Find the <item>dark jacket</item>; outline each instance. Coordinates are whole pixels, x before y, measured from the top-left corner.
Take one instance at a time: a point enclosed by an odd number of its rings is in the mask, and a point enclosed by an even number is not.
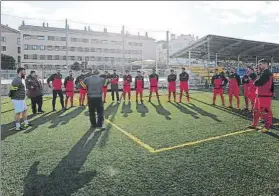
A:
[[[47,80],[48,86],[51,81],[52,83],[53,89],[56,90],[62,90],[62,75],[60,74],[54,73],[56,74],[52,74]]]
[[[39,96],[41,96],[43,93],[42,85],[41,83],[37,78],[32,76],[33,75],[29,75],[26,79],[25,84],[26,82],[27,96],[27,97],[32,98]]]
[[[25,87],[23,83],[22,82],[22,78],[18,77],[14,78],[13,80],[10,88],[9,97],[11,97],[12,100],[24,100],[25,98]]]

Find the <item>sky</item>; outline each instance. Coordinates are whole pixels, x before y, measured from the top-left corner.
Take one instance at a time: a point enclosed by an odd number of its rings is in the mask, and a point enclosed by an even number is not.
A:
[[[65,19],[67,18],[69,22],[70,28],[84,29],[84,26],[89,26],[93,30],[101,30],[105,27],[111,32],[121,32],[121,25],[125,25],[125,30],[136,35],[139,31],[142,36],[147,32],[149,36],[159,40],[166,40],[166,30],[175,35],[190,34],[201,37],[211,34],[261,41],[279,43],[279,1],[267,2],[269,1],[221,1],[217,2],[211,1],[197,2],[191,1],[101,1],[18,1],[1,1],[1,24],[7,24],[13,28],[18,29],[22,21],[25,20],[25,24],[36,25],[42,25],[43,22],[48,22],[49,26],[65,28]]]

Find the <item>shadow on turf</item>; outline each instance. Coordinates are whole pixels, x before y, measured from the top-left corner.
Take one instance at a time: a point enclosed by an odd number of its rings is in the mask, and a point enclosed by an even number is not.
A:
[[[121,114],[122,113],[123,113],[123,117],[128,117],[128,113],[129,114],[133,112],[131,109],[131,102],[127,102],[129,103],[127,104],[124,102],[122,106]]]
[[[159,115],[163,115],[164,116],[166,120],[170,120],[172,119],[168,116],[172,114],[162,106],[160,102],[159,101],[159,105],[155,105],[154,103],[150,102],[152,106],[156,109],[156,111]]]
[[[15,128],[15,122],[11,122],[11,123],[1,125],[1,141],[5,140],[8,137],[17,133],[19,133],[19,131],[11,130],[11,129]],[[28,116],[28,118],[29,120],[36,116],[37,115],[32,114]],[[31,124],[34,121],[30,121]]]
[[[201,115],[204,116],[208,117],[218,122],[222,122],[223,121],[219,120],[217,116],[208,112],[204,110],[199,107],[198,107],[195,105],[191,103],[187,104],[183,103],[182,104],[191,109],[195,111]]]
[[[199,116],[198,118],[197,113],[193,112],[190,110],[181,105],[182,104],[170,102],[173,106],[180,110],[181,112],[185,114],[190,115],[195,119],[199,119]]]
[[[64,125],[68,123],[69,123],[70,120],[76,117],[80,114],[85,110],[85,107],[79,107],[75,109],[66,114],[66,115],[58,117],[59,118],[52,118],[51,123],[53,124],[48,127],[50,128],[54,128],[58,126],[59,124]]]
[[[137,112],[141,114],[141,117],[146,117],[146,115],[149,111],[147,107],[142,103],[143,104],[136,103],[136,108]]]
[[[94,129],[89,129],[81,139],[75,145],[71,150],[60,162],[50,174],[49,176],[42,175],[38,174],[38,166],[40,162],[34,162],[30,168],[28,173],[24,180],[24,196],[55,196],[53,195],[62,196],[69,196],[77,191],[90,182],[93,178],[97,176],[97,171],[87,171],[80,174],[80,170],[84,164],[89,154],[96,145],[102,132],[98,131],[97,133]]]

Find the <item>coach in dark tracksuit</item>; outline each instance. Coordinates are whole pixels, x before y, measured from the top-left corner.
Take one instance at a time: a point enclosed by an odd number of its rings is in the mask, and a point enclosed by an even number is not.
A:
[[[98,70],[94,70],[92,76],[85,78],[86,79],[82,82],[86,85],[87,89],[88,100],[89,112],[90,120],[92,129],[93,128],[97,128],[95,127],[102,129],[104,119],[103,114],[104,116],[104,110],[102,98],[102,89],[104,85],[105,79],[98,76],[99,72]],[[96,123],[96,116],[95,112],[97,112],[98,120]]]
[[[39,113],[43,113],[44,111],[42,110],[43,98],[42,99],[43,93],[42,85],[40,82],[37,78],[36,73],[35,71],[31,71],[30,75],[26,78],[26,84],[27,92],[27,96],[31,99],[32,109],[33,114],[36,114],[37,112],[36,104],[37,106],[38,104],[38,111]]]
[[[60,69],[57,69],[57,73],[51,75],[47,80],[48,86],[51,88],[50,82],[52,82],[53,92],[53,97],[52,101],[53,111],[56,111],[55,107],[56,103],[57,94],[58,94],[60,98],[60,102],[63,110],[64,109],[65,109],[64,105],[64,101],[62,89],[62,75],[60,73]]]

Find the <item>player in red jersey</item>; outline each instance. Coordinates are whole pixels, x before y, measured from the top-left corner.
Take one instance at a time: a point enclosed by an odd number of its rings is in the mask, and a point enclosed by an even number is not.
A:
[[[144,81],[144,77],[142,76],[140,71],[137,71],[137,75],[138,74],[135,78],[135,83],[136,97],[136,101],[138,104],[138,94],[140,94],[140,99],[142,104],[143,102],[143,97]]]
[[[103,103],[106,103],[106,98],[108,87],[108,85],[110,81],[110,76],[108,72],[106,70],[105,73],[102,75],[99,76],[105,79],[105,81],[102,89],[103,93]]]
[[[224,91],[224,87],[227,85],[228,81],[224,75],[224,72],[220,73],[218,73],[218,69],[215,69],[215,75],[212,77],[211,82],[213,86],[214,90],[213,88],[213,104],[214,106],[216,102],[216,98],[218,94],[220,95],[223,107],[224,105],[225,107],[224,97],[223,95]]]
[[[269,64],[268,60],[264,59],[263,59],[259,61],[259,68],[261,72],[260,76],[255,80],[254,84],[256,87],[256,96],[253,113],[253,124],[248,128],[256,129],[261,115],[264,121],[264,127],[261,128],[261,132],[264,133],[264,132],[268,132],[272,126],[272,120],[273,116],[271,106],[272,99],[274,91],[274,88],[273,75],[268,68]]]
[[[249,75],[249,79],[248,92],[248,97],[251,103],[251,110],[253,111],[255,101],[256,97],[256,85],[255,87],[254,83],[257,77],[257,75],[254,71],[253,73],[253,69],[249,70],[251,71]]]
[[[237,108],[238,110],[240,106],[240,102],[239,95],[240,91],[239,87],[241,83],[241,79],[239,75],[236,73],[236,69],[235,68],[231,68],[230,70],[229,79],[229,100],[230,106],[228,107],[232,108],[232,102],[233,96],[236,98],[237,102]]]
[[[131,88],[132,76],[130,75],[128,70],[126,70],[125,73],[125,75],[123,75],[123,93],[122,95],[124,99],[124,103],[126,100],[126,95],[128,92],[128,98],[130,102],[131,94]]]
[[[78,89],[79,87],[79,106],[84,106],[84,103],[87,92],[86,86],[84,85],[82,81],[87,77],[85,72],[86,71],[82,70],[81,75],[77,77],[75,83],[77,87]]]
[[[180,84],[180,101],[179,101],[181,104],[183,93],[184,91],[186,94],[187,99],[188,103],[190,101],[189,92],[189,82],[188,84],[189,79],[189,75],[185,70],[185,68],[182,68],[182,72],[179,76]]]
[[[176,82],[177,76],[178,75],[174,74],[174,70],[170,70],[171,72],[170,76],[169,74],[168,77],[168,102],[170,102],[171,94],[172,93],[173,93],[174,101],[175,103],[176,101]]]
[[[153,68],[153,72],[150,76],[149,74],[150,88],[149,102],[151,102],[152,93],[155,92],[157,97],[158,101],[160,101],[159,99],[158,86],[159,76],[160,75],[156,74],[156,70],[157,69]]]
[[[73,103],[74,91],[74,82],[73,73],[71,69],[69,72],[69,76],[66,77],[64,81],[64,85],[66,93],[65,105],[65,109],[67,109],[68,99],[70,98],[71,107],[74,107]]]

